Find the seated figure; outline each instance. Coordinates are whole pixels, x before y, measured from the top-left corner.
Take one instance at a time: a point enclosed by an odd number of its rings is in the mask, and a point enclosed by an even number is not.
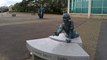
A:
[[[54,35],[59,36],[59,35],[63,30],[66,34],[66,38],[67,36],[66,42],[69,43],[71,42],[71,39],[73,39],[77,37],[79,37],[79,33],[78,35],[74,29],[74,24],[72,20],[71,19],[69,14],[65,13],[63,16],[63,23],[61,24],[60,25],[58,29],[57,30]]]
[[[40,7],[38,11],[38,14],[39,18],[43,18],[45,11],[46,10],[42,7]]]

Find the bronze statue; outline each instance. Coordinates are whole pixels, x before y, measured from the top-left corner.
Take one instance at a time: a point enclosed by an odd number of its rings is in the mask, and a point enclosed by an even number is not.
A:
[[[40,19],[42,19],[44,15],[45,11],[46,10],[42,7],[40,7],[38,11],[38,15]]]
[[[58,36],[63,30],[66,34],[66,38],[67,36],[66,42],[69,43],[71,42],[71,39],[73,39],[77,37],[79,37],[79,35],[74,29],[74,24],[72,20],[71,19],[69,14],[65,13],[63,16],[63,22],[65,22],[61,24],[57,30],[54,35]]]

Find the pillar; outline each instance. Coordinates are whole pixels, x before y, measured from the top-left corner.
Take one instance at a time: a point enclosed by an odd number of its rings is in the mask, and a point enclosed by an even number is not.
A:
[[[88,18],[92,17],[91,16],[91,0],[89,0],[88,3]]]
[[[67,13],[70,13],[70,0],[68,0],[68,4]]]

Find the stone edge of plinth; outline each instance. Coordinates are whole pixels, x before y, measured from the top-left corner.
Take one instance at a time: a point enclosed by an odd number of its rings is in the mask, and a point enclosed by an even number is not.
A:
[[[45,59],[47,59],[47,58],[44,57],[43,56],[39,55],[38,54],[41,54],[45,56],[47,55],[48,59],[50,57],[49,55],[51,54],[47,52],[41,51],[36,49],[36,53],[35,53],[35,48],[31,46],[28,43],[29,40],[26,41],[27,43],[26,45],[29,51],[32,52],[33,54]],[[86,52],[87,54],[86,56],[81,56],[81,59],[78,60],[81,60],[82,59],[82,60],[89,60],[89,58],[90,56],[88,55],[88,53],[82,48],[84,50],[84,52]],[[51,57],[51,59],[54,59],[55,58],[55,56],[59,56],[59,55],[52,54],[54,57]],[[74,57],[71,57],[72,59],[76,59]],[[42,52],[42,53],[39,53],[37,51]],[[76,57],[78,59],[80,56]],[[76,45],[81,46],[79,44]],[[44,55],[43,53],[45,53]],[[70,60],[69,58],[68,60]],[[76,44],[76,43],[75,44]],[[37,53],[38,53],[38,54]],[[66,56],[65,56],[66,57]],[[68,57],[68,56],[67,57]],[[63,58],[63,57],[62,58]]]

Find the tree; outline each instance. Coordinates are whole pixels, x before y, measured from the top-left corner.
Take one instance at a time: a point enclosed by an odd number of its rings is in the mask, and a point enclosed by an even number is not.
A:
[[[20,12],[24,12],[24,7],[22,3],[16,3],[12,9],[14,10],[12,11]]]
[[[4,6],[3,6],[1,7],[0,8],[0,12],[5,12],[9,11],[8,7]]]
[[[47,0],[49,1],[45,0],[44,0],[47,4],[46,9],[47,7],[47,12],[59,14],[62,14],[65,9],[66,7],[67,9],[67,0]]]
[[[13,8],[15,10],[13,11],[24,12],[28,12],[35,11],[35,13],[38,9],[39,8],[43,6],[45,9],[46,13],[53,13],[62,14],[65,9],[66,7],[67,9],[67,0],[23,0],[22,2],[18,3],[15,4]]]

